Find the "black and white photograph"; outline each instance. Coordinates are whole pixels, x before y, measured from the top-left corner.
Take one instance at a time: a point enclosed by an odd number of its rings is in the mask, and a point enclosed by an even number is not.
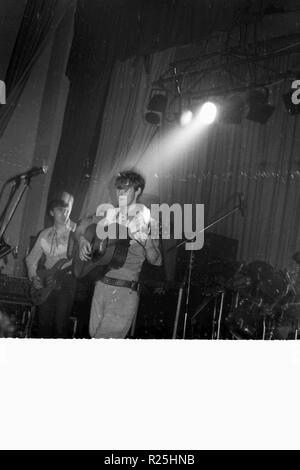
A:
[[[223,345],[239,357],[244,347],[253,355],[263,347],[267,355],[276,348],[289,348],[292,367],[299,367],[297,343],[300,333],[300,0],[0,0],[0,343],[3,348],[2,365],[20,347],[20,361],[24,350],[32,347],[42,355],[44,345],[51,345],[51,356],[57,364],[67,358],[55,349],[61,345],[68,356],[77,346],[94,355],[97,347],[103,364],[108,357],[101,348],[135,348],[137,357],[143,345],[154,352],[163,347],[170,359],[175,343],[178,348],[190,347],[193,360],[198,361],[194,347],[208,347],[206,355],[199,352],[199,362]],[[235,376],[246,374],[246,359]],[[139,376],[140,370],[131,370],[132,376]],[[43,364],[36,369],[43,375]],[[70,360],[69,374],[75,363]]]

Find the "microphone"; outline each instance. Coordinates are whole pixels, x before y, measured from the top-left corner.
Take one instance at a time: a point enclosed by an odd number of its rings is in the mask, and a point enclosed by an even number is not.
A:
[[[245,215],[245,206],[244,201],[245,203],[245,198],[244,193],[240,193],[238,194],[239,202],[239,209],[241,213],[241,216],[244,217]]]
[[[45,165],[41,167],[34,167],[26,172],[20,174],[10,178],[8,181],[8,182],[17,181],[19,181],[18,182],[26,179],[30,179],[32,177],[47,173],[48,169],[48,166]]]

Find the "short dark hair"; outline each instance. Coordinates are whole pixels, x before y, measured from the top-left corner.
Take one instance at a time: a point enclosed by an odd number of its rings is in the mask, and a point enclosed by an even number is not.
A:
[[[139,189],[141,189],[140,195],[143,191],[145,186],[145,180],[143,176],[138,173],[134,171],[124,171],[119,173],[115,179],[115,186],[117,189],[121,189],[133,187],[136,192]]]
[[[69,196],[69,199],[72,199],[74,202],[74,196],[69,191],[65,190],[61,190],[57,192],[54,195],[53,199],[58,200],[63,200],[63,195],[65,194]]]
[[[48,206],[48,211],[49,213],[55,209],[55,208],[60,207],[66,207],[70,206],[64,201],[60,199],[55,199],[51,200]]]

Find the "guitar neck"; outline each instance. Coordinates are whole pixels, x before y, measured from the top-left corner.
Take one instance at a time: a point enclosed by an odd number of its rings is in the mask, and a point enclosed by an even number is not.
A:
[[[65,273],[69,270],[72,264],[72,260],[62,259],[57,262],[52,268],[38,270],[37,274],[43,279],[49,277],[49,276],[53,276]]]

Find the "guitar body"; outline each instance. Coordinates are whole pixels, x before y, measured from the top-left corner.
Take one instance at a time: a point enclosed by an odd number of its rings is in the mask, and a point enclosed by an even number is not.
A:
[[[73,272],[76,278],[82,278],[89,274],[92,270],[97,269],[98,276],[101,276],[106,270],[108,265],[113,268],[118,269],[123,265],[126,259],[130,241],[129,235],[126,239],[112,238],[99,239],[96,233],[97,224],[92,224],[87,227],[84,237],[88,240],[91,245],[91,252],[90,259],[86,261],[81,260],[79,256],[79,244],[75,242],[74,244],[73,259]],[[118,235],[118,230],[115,231]]]
[[[71,261],[67,259],[61,259],[50,269],[41,269],[37,271],[37,274],[43,283],[43,288],[37,289],[34,287],[31,288],[31,298],[34,305],[40,305],[45,302],[53,290],[60,288],[60,282],[66,272],[70,270]]]

